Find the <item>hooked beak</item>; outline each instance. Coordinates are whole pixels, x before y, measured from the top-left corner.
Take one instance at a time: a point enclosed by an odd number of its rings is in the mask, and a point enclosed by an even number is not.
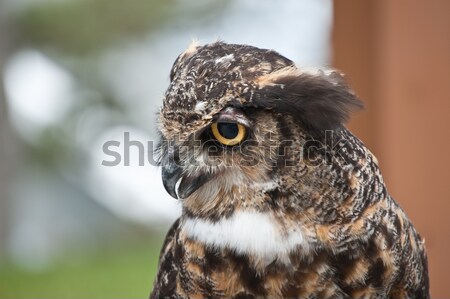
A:
[[[190,196],[194,192],[206,183],[209,179],[209,175],[204,174],[192,175],[183,175],[183,169],[174,162],[169,163],[162,166],[162,176],[163,184],[166,190],[170,195],[176,199],[184,199]]]

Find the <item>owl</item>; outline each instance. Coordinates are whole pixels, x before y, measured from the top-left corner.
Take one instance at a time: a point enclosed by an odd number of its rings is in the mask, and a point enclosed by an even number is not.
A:
[[[169,230],[161,251],[157,275],[150,298],[422,298],[429,298],[427,259],[423,241],[402,209],[389,194],[381,174],[376,157],[344,125],[351,112],[363,106],[340,73],[334,71],[302,69],[275,51],[217,41],[206,45],[193,44],[176,59],[170,74],[170,82],[159,115],[158,127],[161,139],[158,153],[164,186],[169,194],[181,202],[182,214]]]

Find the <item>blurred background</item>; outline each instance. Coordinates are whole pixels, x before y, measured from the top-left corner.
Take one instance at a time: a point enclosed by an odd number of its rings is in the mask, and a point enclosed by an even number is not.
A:
[[[169,81],[169,71],[177,55],[185,49],[193,38],[205,43],[220,39],[232,43],[243,43],[275,50],[293,60],[300,66],[335,67],[345,72],[350,83],[366,104],[366,109],[356,115],[349,126],[372,150],[378,158],[390,192],[401,204],[426,240],[429,256],[433,298],[450,297],[450,286],[447,282],[450,266],[450,234],[446,231],[450,226],[449,140],[450,72],[450,2],[443,0],[369,0],[365,1],[297,0],[282,1],[230,0],[165,1],[145,0],[0,0],[0,298],[146,298],[150,291],[164,234],[180,213],[180,205],[164,192],[158,169],[142,157],[151,158],[151,142],[156,139],[155,117]],[[142,142],[145,147],[131,147],[129,165],[123,160],[116,166],[106,166],[103,162],[112,160],[103,150],[104,143],[111,140],[118,143],[117,151],[124,154],[125,132],[129,132],[130,140]]]

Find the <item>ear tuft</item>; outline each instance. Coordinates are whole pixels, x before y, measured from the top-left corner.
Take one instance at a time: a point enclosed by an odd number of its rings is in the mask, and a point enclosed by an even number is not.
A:
[[[254,92],[250,101],[251,105],[293,115],[302,124],[304,128],[312,133],[318,133],[328,130],[333,130],[342,126],[349,118],[350,112],[362,108],[363,104],[356,96],[354,92],[349,88],[342,75],[335,71],[324,71],[320,70],[313,72],[305,72],[289,67],[289,69],[270,74],[265,78],[261,78],[257,81],[258,89]]]

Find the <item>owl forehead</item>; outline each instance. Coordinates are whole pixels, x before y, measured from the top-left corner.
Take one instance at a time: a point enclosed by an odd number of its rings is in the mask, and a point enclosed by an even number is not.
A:
[[[213,44],[197,47],[191,47],[178,57],[171,71],[171,81],[165,95],[163,107],[161,111],[161,132],[170,135],[178,134],[187,136],[194,131],[210,122],[214,115],[233,102],[244,104],[247,100],[240,95],[250,92],[255,86],[255,79],[293,64],[293,62],[273,51],[242,45],[235,45],[218,42]]]

